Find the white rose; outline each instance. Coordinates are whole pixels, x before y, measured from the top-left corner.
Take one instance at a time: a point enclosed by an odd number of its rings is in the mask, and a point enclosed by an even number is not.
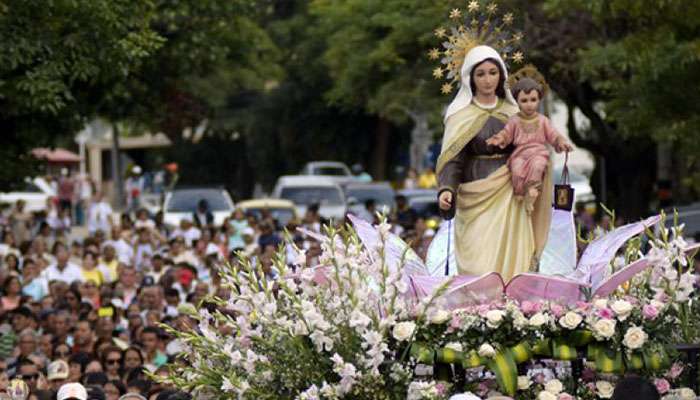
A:
[[[487,325],[492,328],[497,328],[500,324],[502,321],[505,314],[503,311],[499,310],[491,310],[486,313]]]
[[[412,336],[416,326],[415,323],[408,321],[402,322],[396,324],[393,329],[392,333],[394,338],[399,341],[403,341],[407,340]]]
[[[618,300],[611,303],[611,308],[617,315],[619,320],[623,321],[629,316],[633,308],[632,304],[624,300]]]
[[[454,342],[452,342],[445,345],[445,348],[451,349],[455,351],[461,352],[463,351],[463,347],[460,343]]]
[[[593,301],[594,306],[599,309],[601,309],[606,308],[608,304],[608,300],[607,299],[599,298]]]
[[[489,344],[486,343],[481,345],[478,351],[478,353],[481,357],[490,358],[495,356],[496,352],[494,348]]]
[[[518,390],[527,390],[531,385],[531,381],[528,376],[524,375],[520,375],[522,376],[518,376],[517,384],[518,388]]]
[[[515,315],[513,323],[516,328],[521,329],[527,326],[529,321],[522,313],[519,313]]]
[[[678,390],[678,396],[683,400],[693,400],[697,398],[695,393],[692,389],[688,388],[682,388]]]
[[[606,399],[612,397],[614,391],[614,387],[610,382],[606,381],[598,381],[595,383],[596,389],[596,391],[599,397]]]
[[[642,347],[646,341],[648,336],[641,327],[633,327],[628,329],[624,336],[623,343],[627,348],[632,349],[638,349]]]
[[[557,379],[552,379],[546,383],[544,387],[546,391],[555,395],[556,395],[563,391],[563,384]]]
[[[536,327],[540,327],[548,322],[548,320],[547,316],[542,313],[538,313],[529,318],[529,322],[530,326]]]
[[[431,313],[430,318],[430,322],[433,324],[441,324],[448,320],[451,316],[449,312],[441,309]]]
[[[551,393],[547,391],[543,391],[539,393],[537,399],[540,400],[557,400],[557,395]]]
[[[575,312],[569,310],[565,315],[561,317],[559,321],[560,325],[568,329],[575,329],[580,324],[582,320],[582,316]]]
[[[593,325],[594,333],[600,337],[607,339],[612,337],[615,333],[616,321],[607,319],[600,319]]]

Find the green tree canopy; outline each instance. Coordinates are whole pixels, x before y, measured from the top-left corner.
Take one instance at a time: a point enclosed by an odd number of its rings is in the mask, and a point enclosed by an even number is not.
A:
[[[142,60],[162,44],[162,39],[149,27],[155,9],[150,1],[133,2],[129,0],[87,0],[57,1],[27,0],[0,2],[0,128],[3,132],[0,150],[0,187],[5,188],[31,173],[32,161],[28,154],[29,148],[50,142],[54,136],[72,132],[82,126],[84,120],[94,109],[94,104],[83,100],[87,91],[91,97],[101,96],[93,91],[106,82],[126,79]]]

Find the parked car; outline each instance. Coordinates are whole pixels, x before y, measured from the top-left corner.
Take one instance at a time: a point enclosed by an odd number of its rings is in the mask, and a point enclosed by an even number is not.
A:
[[[208,209],[214,215],[214,225],[222,225],[225,219],[230,216],[234,209],[234,204],[228,192],[222,187],[210,187],[188,187],[176,188],[166,194],[163,206],[164,218],[164,223],[174,226],[178,226],[183,218],[187,216],[192,217],[196,210],[200,200],[206,200],[208,204]]]
[[[348,212],[358,215],[365,209],[365,202],[371,199],[375,200],[376,211],[386,214],[389,214],[395,207],[395,192],[389,183],[383,182],[377,182],[373,183],[350,183],[344,186],[344,191],[348,205]]]
[[[301,170],[300,175],[305,175],[324,176],[331,179],[338,184],[343,185],[355,181],[355,179],[347,165],[341,162],[331,161],[314,161],[306,164]]]
[[[282,226],[286,226],[288,222],[296,218],[297,216],[295,206],[293,202],[288,200],[280,199],[264,198],[266,199],[253,199],[242,201],[237,203],[237,207],[242,209],[246,213],[252,214],[258,218],[261,216],[264,210],[269,211],[272,217]]]
[[[585,204],[590,203],[595,203],[596,199],[595,195],[589,182],[589,178],[582,174],[569,170],[569,182],[574,190],[574,204],[581,203]],[[562,173],[562,168],[554,168],[552,174],[552,178],[553,184],[557,184],[561,181]]]
[[[293,202],[295,206],[297,215],[303,218],[308,207],[313,204],[318,203],[320,207],[319,210],[320,215],[326,218],[343,219],[346,211],[346,202],[345,197],[341,188],[332,178],[321,176],[295,175],[297,176],[283,176],[279,178],[273,191],[272,197],[276,198],[285,199]]]
[[[404,189],[399,191],[399,194],[405,196],[409,206],[415,210],[420,217],[428,219],[429,218],[439,218],[439,209],[437,197],[437,190],[433,189]]]
[[[0,193],[0,204],[8,204],[12,206],[20,199],[26,202],[25,210],[30,213],[42,211],[46,209],[48,199],[57,195],[54,190],[44,178],[38,177],[32,178],[25,178],[24,186],[21,190],[10,192]]]

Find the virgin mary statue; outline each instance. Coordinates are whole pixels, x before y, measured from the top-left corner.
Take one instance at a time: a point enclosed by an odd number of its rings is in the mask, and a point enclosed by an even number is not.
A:
[[[514,197],[509,170],[506,163],[512,147],[500,148],[486,144],[486,140],[500,131],[505,125],[508,118],[518,112],[516,102],[506,87],[507,73],[506,66],[498,52],[491,47],[482,45],[472,48],[466,55],[460,73],[460,90],[447,109],[444,119],[445,128],[441,152],[437,162],[436,170],[440,187],[438,195],[440,207],[447,219],[454,217],[455,252],[459,274],[478,275],[498,271],[506,282],[515,275],[535,267],[545,244],[551,216],[551,175],[548,171],[543,182],[543,189],[532,213],[528,215],[525,204]]]

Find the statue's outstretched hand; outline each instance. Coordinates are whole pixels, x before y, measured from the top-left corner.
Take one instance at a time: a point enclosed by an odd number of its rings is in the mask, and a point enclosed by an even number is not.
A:
[[[498,134],[497,134],[486,140],[486,145],[496,146],[502,149],[506,147],[506,143],[504,137]]]
[[[445,190],[440,194],[439,199],[439,207],[443,210],[448,210],[451,208],[452,204],[452,192],[448,190]]]

